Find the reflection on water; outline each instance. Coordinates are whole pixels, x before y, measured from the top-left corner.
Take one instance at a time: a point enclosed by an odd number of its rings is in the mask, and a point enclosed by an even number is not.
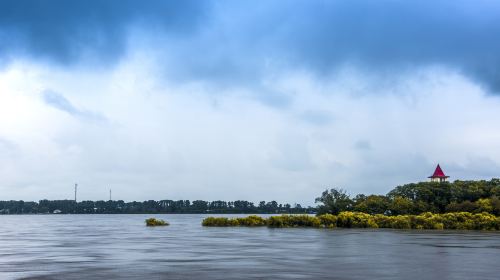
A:
[[[500,232],[419,231],[323,229],[213,228],[200,227],[204,215],[153,215],[171,222],[169,227],[152,228],[144,226],[144,219],[152,215],[31,215],[27,216],[0,216],[0,279],[254,279],[472,279],[500,279]]]

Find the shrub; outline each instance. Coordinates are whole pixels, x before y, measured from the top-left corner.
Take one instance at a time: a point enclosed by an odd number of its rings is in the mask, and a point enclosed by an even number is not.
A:
[[[412,229],[444,229],[444,227],[442,215],[430,213],[431,212],[427,212],[419,215],[415,215],[409,216],[410,220],[410,225]]]
[[[322,214],[324,215],[320,215],[317,217],[321,220],[320,221],[321,226],[329,228],[333,228],[337,226],[337,216],[330,214]]]
[[[353,212],[349,212],[345,211],[347,212],[342,212],[337,215],[337,225],[338,227],[342,227],[351,228],[353,223],[354,218],[354,214]]]
[[[267,223],[266,219],[255,215],[250,216],[238,218],[216,217],[208,217],[203,220],[202,223],[203,226],[213,226],[217,227],[236,226],[265,226]]]
[[[146,224],[146,226],[168,226],[169,224],[169,223],[164,221],[164,220],[153,218],[149,218],[145,220]]]
[[[337,226],[341,227],[354,228],[379,228],[378,224],[374,221],[374,216],[369,214],[358,212],[341,212],[337,217]]]
[[[411,220],[409,216],[407,215],[400,215],[398,216],[392,216],[391,219],[391,228],[398,229],[411,229]]]
[[[306,215],[282,215],[280,216],[272,216],[267,219],[267,225],[270,227],[320,227],[322,221],[317,217]]]
[[[441,214],[442,222],[444,224],[444,228],[449,229],[470,230],[474,229],[474,226],[472,218],[473,214],[466,212],[457,212],[453,213]]]
[[[267,219],[267,225],[270,227],[285,227],[286,223],[285,224],[285,219],[281,216],[272,216]]]
[[[265,226],[267,223],[266,219],[263,218],[259,216],[253,215],[243,218],[236,218],[237,221],[239,226]]]
[[[236,219],[231,219],[224,217],[207,217],[202,221],[202,225],[205,226],[225,227],[228,226],[237,226],[239,225],[239,221]]]
[[[473,216],[473,221],[474,229],[481,230],[499,230],[500,226],[498,218],[491,214],[484,212],[483,213],[475,214]]]
[[[374,221],[378,226],[380,228],[391,228],[392,221],[392,217],[394,216],[387,216],[380,214],[376,214],[378,215],[374,215]]]

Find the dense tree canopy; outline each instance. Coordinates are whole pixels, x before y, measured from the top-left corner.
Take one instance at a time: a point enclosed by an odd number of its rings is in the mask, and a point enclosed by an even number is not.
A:
[[[440,213],[453,212],[471,212],[475,213],[486,212],[500,216],[500,179],[493,179],[489,181],[482,180],[480,181],[459,181],[439,183],[435,182],[424,182],[408,184],[396,187],[386,195],[370,195],[368,196],[361,194],[352,199],[342,190],[333,189],[325,191],[316,201],[322,203],[318,208],[318,213],[330,213],[335,214],[344,211],[355,211],[373,214],[400,215],[411,214],[418,214],[426,212]]]
[[[347,194],[345,190],[332,188],[330,191],[327,190],[322,193],[323,194],[314,201],[319,202],[323,204],[318,208],[320,213],[324,213],[337,214],[342,211],[346,211],[352,209],[353,202]]]

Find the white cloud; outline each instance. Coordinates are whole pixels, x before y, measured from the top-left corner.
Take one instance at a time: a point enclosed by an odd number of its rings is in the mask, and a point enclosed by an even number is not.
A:
[[[135,54],[113,70],[77,69],[70,70],[19,62],[0,73],[0,191],[3,199],[23,199],[27,200],[71,198],[73,182],[80,183],[80,199],[106,199],[109,187],[113,188],[114,198],[127,200],[172,199],[275,200],[310,205],[324,188],[334,186],[346,188],[351,193],[385,193],[396,185],[425,179],[438,161],[453,178],[491,177],[498,174],[500,151],[497,144],[500,140],[498,98],[485,95],[481,88],[452,70],[438,67],[423,68],[388,79],[370,76],[354,67],[345,67],[333,76],[320,78],[303,71],[288,72],[275,69],[260,87],[219,89],[199,81],[177,83],[158,73],[154,57]],[[106,122],[97,122],[73,116],[44,102],[42,92],[48,89],[61,93],[75,106],[105,116]],[[286,106],[270,106],[262,96],[270,92],[278,93],[290,100]]]

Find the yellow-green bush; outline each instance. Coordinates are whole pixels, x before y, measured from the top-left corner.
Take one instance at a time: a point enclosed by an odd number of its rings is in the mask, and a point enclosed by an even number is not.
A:
[[[306,215],[282,215],[280,216],[272,216],[267,219],[267,225],[270,227],[320,227],[322,221],[318,217]]]
[[[239,226],[239,222],[236,218],[218,217],[208,217],[203,220],[202,225],[205,226],[225,227],[226,226]]]
[[[392,218],[393,217],[380,214],[378,214],[373,216],[374,221],[378,226],[380,228],[391,228],[392,222]]]
[[[149,218],[145,220],[146,226],[165,226],[169,225],[169,223],[164,221],[164,220],[153,218]]]
[[[253,216],[235,218],[219,217],[208,217],[203,220],[202,225],[205,226],[213,226],[217,227],[234,226],[263,226],[267,225],[267,220],[264,218],[255,215],[251,215]]]
[[[499,219],[495,216],[491,214],[484,212],[483,213],[475,214],[473,216],[473,221],[474,229],[483,230],[500,230],[500,226]]]
[[[333,228],[337,226],[337,216],[330,214],[322,214],[324,215],[319,215],[318,217],[320,220],[320,224],[325,227],[329,228]]]
[[[381,214],[373,215],[357,212],[342,212],[337,215],[327,214],[320,215],[316,217],[308,215],[290,215],[272,216],[266,219],[258,216],[251,216],[244,218],[209,217],[203,220],[203,226],[263,226],[283,228],[284,227],[319,227],[332,228],[336,227],[353,228],[383,228],[406,229],[447,229],[470,230],[500,230],[500,217],[487,213],[480,213],[474,214],[467,212],[457,212],[442,214],[435,214],[428,212],[417,215],[409,215],[387,216]]]
[[[441,216],[432,214],[433,213],[428,212],[417,215],[413,215],[409,216],[410,222],[410,228],[415,229],[443,229],[444,227]]]
[[[411,220],[409,216],[407,215],[400,215],[398,216],[392,216],[391,219],[391,228],[398,229],[411,229]]]
[[[259,216],[253,215],[243,218],[236,218],[237,221],[239,226],[265,226],[267,223],[266,219],[263,218]]]
[[[337,217],[337,227],[356,228],[379,228],[378,224],[374,221],[374,216],[366,213],[358,212],[340,212]]]
[[[473,214],[468,212],[455,212],[451,213],[441,214],[443,224],[445,228],[450,229],[468,230],[472,230],[474,229],[474,225]]]

